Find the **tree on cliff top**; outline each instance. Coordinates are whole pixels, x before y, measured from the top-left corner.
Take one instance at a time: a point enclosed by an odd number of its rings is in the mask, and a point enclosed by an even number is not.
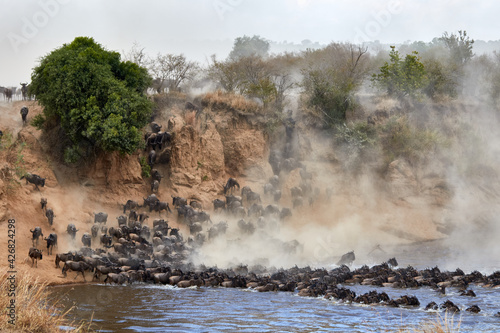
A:
[[[242,58],[255,56],[258,57],[263,58],[267,57],[270,46],[269,42],[259,36],[255,35],[252,37],[246,36],[236,38],[234,42],[233,48],[229,54],[228,58],[232,60],[237,60]]]
[[[61,127],[65,135],[71,142],[64,152],[66,162],[75,162],[85,155],[85,149],[108,151],[117,151],[130,154],[138,148],[141,142],[140,129],[146,125],[151,114],[152,104],[143,93],[152,81],[147,70],[130,61],[122,62],[118,52],[108,51],[90,37],[77,37],[74,41],[53,51],[41,59],[39,65],[33,69],[30,89],[44,109],[43,114],[33,120],[39,128],[42,124],[54,124]]]

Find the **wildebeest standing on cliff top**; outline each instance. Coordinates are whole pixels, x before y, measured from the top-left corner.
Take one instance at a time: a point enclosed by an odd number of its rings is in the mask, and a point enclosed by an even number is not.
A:
[[[21,87],[22,98],[23,100],[27,100],[28,98],[28,83],[20,83]]]
[[[4,96],[7,101],[12,101],[12,97],[13,93],[12,89],[6,88],[5,88],[4,92]]]

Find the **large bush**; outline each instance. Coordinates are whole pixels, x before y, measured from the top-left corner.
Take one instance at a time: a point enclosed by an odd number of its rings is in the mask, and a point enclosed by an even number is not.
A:
[[[373,74],[372,79],[373,84],[381,89],[386,91],[388,95],[400,98],[407,96],[414,97],[420,93],[422,89],[426,86],[427,82],[426,72],[423,63],[421,62],[417,52],[415,51],[405,56],[404,61],[394,46],[391,46],[391,51],[389,55],[390,61],[385,63],[380,69],[379,74]]]
[[[43,122],[60,126],[71,143],[66,148],[64,156],[68,162],[74,162],[84,155],[83,146],[105,151],[118,151],[129,154],[136,150],[141,142],[140,129],[146,125],[151,113],[152,105],[143,92],[152,83],[147,70],[131,62],[121,62],[119,53],[106,50],[89,37],[77,37],[72,43],[64,45],[42,58],[39,65],[34,68],[32,75],[31,90],[37,97],[40,104],[44,106],[44,117],[36,120],[40,126]]]

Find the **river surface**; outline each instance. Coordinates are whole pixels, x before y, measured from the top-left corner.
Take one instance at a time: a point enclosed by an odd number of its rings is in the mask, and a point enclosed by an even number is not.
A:
[[[446,315],[442,312],[424,311],[425,306],[434,300],[438,305],[450,299],[462,310],[453,317],[453,332],[500,332],[500,318],[493,316],[500,311],[500,290],[470,285],[477,297],[460,296],[457,288],[447,288],[445,296],[429,288],[409,289],[397,289],[368,286],[345,286],[360,294],[373,290],[386,292],[393,299],[406,295],[414,295],[420,300],[420,307],[394,308],[378,305],[345,304],[322,298],[301,297],[292,292],[273,292],[261,293],[247,289],[208,288],[204,287],[183,289],[170,286],[142,284],[124,285],[113,285],[95,284],[53,287],[53,295],[66,307],[75,306],[70,318],[76,321],[93,319],[94,327],[102,332],[319,332],[397,332],[401,329],[413,330],[426,321],[435,322]],[[430,243],[419,247],[419,252],[409,247],[406,251],[400,251],[400,268],[410,264],[419,269],[443,265],[449,255],[443,250],[437,258],[435,244]],[[465,272],[476,269],[487,275],[498,269],[498,262],[489,262],[485,269],[477,269],[470,263],[461,267]],[[473,305],[478,305],[482,311],[477,315],[464,310]],[[431,259],[436,260],[427,266]]]

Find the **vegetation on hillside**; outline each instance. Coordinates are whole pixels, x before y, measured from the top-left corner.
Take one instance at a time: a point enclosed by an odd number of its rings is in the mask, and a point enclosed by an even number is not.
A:
[[[80,37],[45,56],[33,71],[31,89],[44,108],[44,114],[33,119],[32,124],[40,128],[61,127],[70,144],[66,145],[64,156],[67,161],[76,161],[95,149],[128,153],[135,151],[141,144],[140,132],[150,118],[152,105],[143,93],[148,89],[156,94],[184,94],[191,88],[202,88],[205,92],[200,101],[203,107],[209,107],[213,110],[227,109],[246,114],[259,114],[266,119],[266,129],[270,134],[279,127],[291,107],[298,108],[302,116],[309,117],[308,123],[330,133],[333,142],[345,152],[359,157],[371,149],[381,149],[385,160],[403,158],[412,164],[418,163],[445,142],[434,124],[417,123],[413,120],[424,118],[410,116],[416,104],[436,102],[474,95],[486,97],[493,107],[498,108],[498,93],[500,89],[500,63],[498,55],[476,57],[473,51],[474,42],[464,30],[457,33],[446,33],[428,43],[416,42],[377,51],[349,43],[331,43],[325,47],[292,53],[270,54],[270,42],[258,36],[245,36],[237,38],[229,55],[223,60],[213,55],[206,66],[188,60],[183,54],[161,54],[151,57],[136,43],[124,57],[128,61],[121,61],[119,53],[106,50],[91,38]],[[378,124],[367,124],[359,98],[361,92],[396,99],[404,109]]]

